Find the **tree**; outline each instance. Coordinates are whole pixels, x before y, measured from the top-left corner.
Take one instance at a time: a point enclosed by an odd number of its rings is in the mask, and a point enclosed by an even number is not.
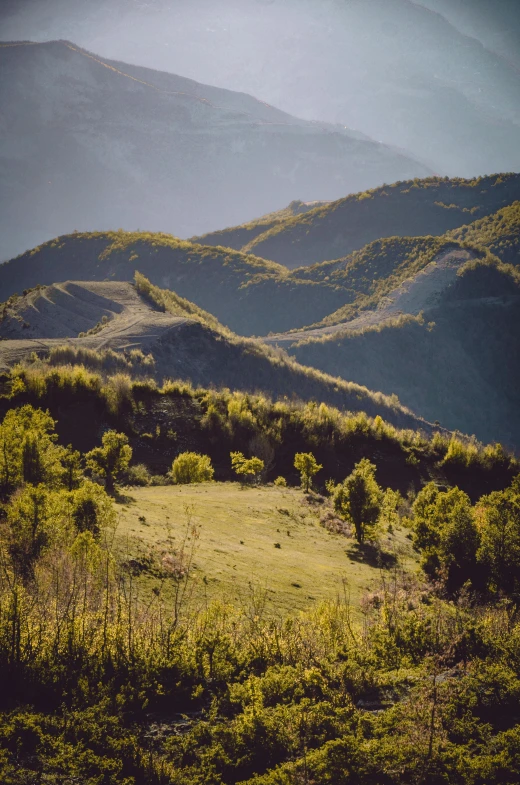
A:
[[[0,492],[5,497],[25,483],[36,485],[42,482],[55,488],[61,484],[62,472],[61,459],[63,455],[63,448],[56,444],[55,422],[49,414],[29,405],[7,411],[0,428]]]
[[[481,516],[481,543],[478,555],[479,563],[485,567],[488,575],[491,589],[495,591],[500,591],[520,598],[520,478],[516,478],[511,488],[501,492],[494,492],[480,500],[476,513]]]
[[[88,466],[96,473],[105,478],[105,487],[108,493],[113,493],[115,489],[115,482],[121,474],[129,465],[132,455],[132,449],[129,445],[127,435],[111,430],[103,434],[102,443],[102,447],[98,447],[89,452],[85,457]]]
[[[353,524],[357,540],[360,544],[364,542],[367,527],[372,526],[377,522],[380,514],[383,494],[375,478],[376,467],[368,459],[364,458],[356,464],[352,473],[339,485],[333,490],[333,504],[336,511],[343,519]]]
[[[240,452],[231,452],[230,455],[232,468],[239,477],[242,482],[253,481],[259,476],[264,469],[264,461],[259,458],[254,456],[249,459],[245,458],[244,454]]]
[[[172,481],[176,484],[185,484],[205,482],[213,480],[214,472],[210,457],[193,452],[184,452],[177,456],[173,462],[171,472]]]
[[[50,517],[48,488],[41,484],[36,487],[29,484],[13,498],[7,509],[7,518],[9,526],[9,551],[17,571],[25,582],[32,577],[34,566],[42,551],[49,539],[49,521]]]
[[[305,492],[308,492],[312,483],[312,479],[323,467],[317,463],[316,459],[312,453],[298,453],[295,455],[294,464],[295,468],[300,472],[301,483]]]
[[[434,483],[429,483],[419,493],[413,505],[414,519],[414,545],[422,552],[421,561],[424,570],[431,578],[442,579],[450,592],[460,589],[466,581],[471,580],[475,585],[481,577],[477,568],[476,554],[480,543],[479,533],[476,526],[474,513],[469,497],[458,488],[453,488],[446,492],[439,492]]]
[[[69,445],[64,452],[61,462],[63,467],[63,483],[65,488],[69,491],[77,489],[81,484],[83,477],[81,469],[81,455],[79,451],[74,451],[71,445]]]

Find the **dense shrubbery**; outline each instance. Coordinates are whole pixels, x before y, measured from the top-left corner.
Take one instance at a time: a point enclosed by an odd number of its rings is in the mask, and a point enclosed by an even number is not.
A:
[[[457,488],[442,492],[432,482],[425,486],[418,495],[414,503],[414,543],[421,552],[422,564],[427,574],[442,585],[451,594],[466,585],[476,591],[499,596],[507,596],[520,603],[520,474],[507,489],[484,496],[472,507],[469,497]]]

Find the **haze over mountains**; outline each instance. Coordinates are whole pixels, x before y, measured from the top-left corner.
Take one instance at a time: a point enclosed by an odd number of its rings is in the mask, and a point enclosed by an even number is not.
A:
[[[248,219],[296,199],[331,199],[381,182],[428,174],[428,168],[397,151],[348,130],[298,120],[249,96],[208,87],[183,78],[98,58],[67,42],[0,46],[1,98],[3,134],[0,161],[1,185],[0,258],[5,259],[55,235],[76,230],[125,228],[172,231],[181,237]]]
[[[440,174],[466,176],[519,169],[520,81],[518,72],[520,13],[516,0],[423,0],[419,3],[408,0],[191,0],[187,2],[122,0],[19,0],[2,4],[2,38],[40,40],[65,38],[105,56],[187,76],[203,82],[249,93],[299,117],[343,124],[391,145],[399,146]]]

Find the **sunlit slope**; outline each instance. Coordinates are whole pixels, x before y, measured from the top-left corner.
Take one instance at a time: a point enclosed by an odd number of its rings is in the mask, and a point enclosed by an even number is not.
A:
[[[67,282],[37,289],[19,298],[13,298],[4,306],[0,323],[0,367],[5,370],[20,362],[31,363],[36,355],[53,365],[86,365],[94,368],[124,370],[138,376],[152,377],[160,383],[165,379],[182,379],[198,386],[225,387],[252,393],[259,391],[275,398],[297,398],[304,401],[319,400],[352,411],[364,411],[372,416],[381,415],[398,426],[430,429],[429,425],[401,407],[397,401],[297,364],[288,357],[258,341],[240,338],[222,327],[214,317],[173,293],[156,289],[138,277],[138,290],[128,282]],[[118,363],[118,354],[125,358]]]
[[[207,483],[192,486],[133,488],[127,490],[128,501],[117,508],[119,521],[116,536],[116,548],[121,558],[132,566],[137,575],[137,583],[145,593],[160,586],[167,597],[173,594],[174,581],[163,568],[178,557],[184,541],[186,563],[193,547],[193,588],[188,591],[185,600],[193,609],[212,600],[247,606],[253,599],[265,606],[268,613],[301,610],[323,600],[348,595],[355,613],[359,613],[359,597],[380,579],[382,566],[384,574],[385,555],[378,562],[376,553],[366,556],[352,538],[330,532],[319,522],[325,511],[321,505],[310,505],[300,490],[263,487],[242,489],[237,483]],[[399,527],[392,532],[383,534],[381,544],[386,554],[386,567],[398,562],[405,570],[416,570],[417,560],[405,531]],[[157,572],[162,569],[167,577],[158,579]]]
[[[343,257],[373,241],[384,237],[442,235],[448,231],[473,222],[492,213],[518,200],[520,196],[520,174],[503,174],[469,180],[433,178],[399,183],[352,195],[302,215],[287,219],[276,224],[242,248],[242,250],[283,264],[290,268]]]
[[[454,259],[429,267],[386,298],[386,306],[366,312],[349,322],[286,337],[280,341],[299,361],[399,396],[400,400],[431,421],[439,420],[448,427],[475,434],[482,440],[498,440],[516,449],[520,447],[519,390],[520,344],[518,325],[520,321],[520,280],[514,268],[502,268],[496,264],[477,264],[458,275]]]
[[[208,233],[191,239],[194,242],[206,245],[218,245],[238,250],[252,242],[260,235],[268,231],[285,220],[311,211],[328,203],[320,201],[306,202],[295,200],[286,207],[245,224]]]
[[[245,335],[261,335],[273,330],[286,330],[318,321],[345,303],[345,296],[341,289],[331,285],[289,277],[287,269],[280,265],[227,249],[192,244],[169,235],[139,232],[93,232],[60,237],[0,266],[0,299],[5,301],[12,295],[40,284],[49,284],[70,279],[131,281],[137,269],[158,286],[172,290],[213,314],[233,331]]]

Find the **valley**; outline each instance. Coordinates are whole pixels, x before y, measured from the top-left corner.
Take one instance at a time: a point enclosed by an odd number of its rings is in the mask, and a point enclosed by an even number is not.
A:
[[[5,785],[512,785],[520,782],[520,261],[519,86],[514,49],[520,21],[510,0],[365,0],[195,0],[188,2],[124,0],[5,0],[0,9],[0,740],[0,782]]]

